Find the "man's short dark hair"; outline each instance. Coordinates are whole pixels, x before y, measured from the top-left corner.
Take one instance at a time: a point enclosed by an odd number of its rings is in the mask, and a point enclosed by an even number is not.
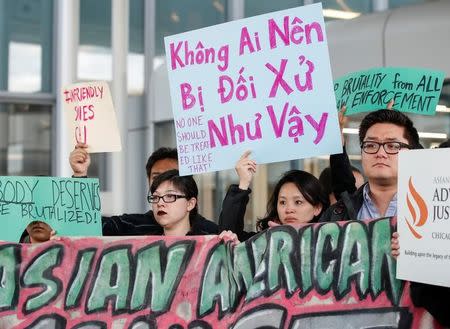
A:
[[[165,159],[172,159],[178,161],[177,152],[178,151],[174,148],[162,147],[153,152],[148,159],[146,166],[146,168],[147,176],[150,177],[152,168],[157,161]]]
[[[367,132],[373,125],[380,123],[388,123],[396,125],[404,128],[404,138],[408,140],[410,147],[414,149],[418,148],[422,148],[419,141],[419,136],[417,131],[411,119],[404,114],[398,111],[394,110],[381,109],[377,111],[372,112],[365,116],[361,122],[359,130],[359,139],[361,144],[363,142]]]

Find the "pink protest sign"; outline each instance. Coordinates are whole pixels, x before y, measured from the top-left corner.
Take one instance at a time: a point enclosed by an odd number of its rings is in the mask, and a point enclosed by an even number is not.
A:
[[[121,141],[112,99],[109,87],[107,83],[103,81],[73,84],[62,89],[63,106],[68,126],[70,149],[73,149],[77,143],[82,143],[89,144],[89,153],[104,152],[115,152],[121,150]]]
[[[395,279],[395,261],[390,255],[390,238],[393,227],[388,218],[377,221],[315,224],[296,229],[289,226],[281,226],[264,232],[234,247],[219,240],[217,236],[206,236],[183,238],[144,237],[124,238],[85,238],[73,240],[67,238],[38,245],[0,243],[0,328],[17,329],[109,329],[116,328],[131,329],[154,328],[189,329],[233,328],[237,329],[276,328],[292,329],[303,328],[440,328],[424,309],[413,307],[409,293],[409,283]]]
[[[227,23],[171,36],[165,38],[166,56],[177,141],[180,170],[181,174],[192,174],[232,168],[245,150],[252,150],[254,159],[259,163],[281,161],[342,152],[342,149],[326,37],[321,4],[314,4]]]

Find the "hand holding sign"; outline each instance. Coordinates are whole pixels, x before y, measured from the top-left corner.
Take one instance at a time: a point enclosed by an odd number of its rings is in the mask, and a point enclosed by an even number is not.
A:
[[[75,148],[70,154],[69,161],[71,167],[73,171],[74,177],[83,177],[88,176],[88,169],[91,163],[91,159],[88,150],[87,152],[88,146],[82,143],[78,143]]]
[[[241,157],[237,163],[235,169],[239,177],[239,188],[242,190],[247,190],[249,187],[253,178],[254,173],[256,173],[257,166],[255,161],[249,158],[251,151],[246,151]]]
[[[348,119],[345,115],[346,111],[346,106],[344,105],[343,104],[341,108],[339,111],[338,116],[339,124],[341,135],[341,139],[343,146],[345,143],[344,128],[346,125],[348,121]]]
[[[398,232],[394,232],[392,235],[391,242],[391,254],[396,260],[399,255],[400,255],[400,251],[399,236]]]

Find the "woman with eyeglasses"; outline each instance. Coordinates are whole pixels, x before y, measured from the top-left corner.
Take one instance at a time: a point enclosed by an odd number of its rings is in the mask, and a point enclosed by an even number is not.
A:
[[[203,231],[196,221],[198,209],[197,203],[198,193],[198,188],[196,183],[192,176],[180,176],[178,170],[170,170],[159,175],[153,180],[148,197],[148,202],[152,205],[152,209],[156,220],[163,228],[165,236],[207,235],[211,233]],[[234,244],[238,242],[236,234],[225,231],[218,236],[225,240],[231,240]]]
[[[194,219],[198,209],[197,205],[198,189],[196,183],[192,176],[179,176],[178,170],[171,170],[157,176],[152,183],[148,200],[151,205],[156,221],[163,227],[164,235],[169,236],[200,235],[208,234],[200,230],[195,225]]]

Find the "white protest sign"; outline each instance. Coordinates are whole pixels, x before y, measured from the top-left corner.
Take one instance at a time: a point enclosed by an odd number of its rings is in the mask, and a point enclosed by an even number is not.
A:
[[[167,37],[165,39],[166,56],[177,141],[180,171],[182,175],[222,170],[232,168],[245,150],[253,150],[252,157],[259,163],[281,161],[342,152],[342,148],[324,23],[321,4],[315,4],[231,22]]]
[[[64,110],[67,124],[68,124],[70,149],[73,149],[78,142],[88,144],[90,153],[103,152],[115,152],[121,150],[121,143],[120,136],[110,90],[108,84],[104,81],[73,84],[62,89],[62,93]]]
[[[450,287],[450,172],[449,168],[450,158],[450,149],[430,149],[426,150],[413,150],[400,152],[399,156],[398,199],[398,227],[400,247],[400,254],[397,265],[397,278],[402,279]]]

